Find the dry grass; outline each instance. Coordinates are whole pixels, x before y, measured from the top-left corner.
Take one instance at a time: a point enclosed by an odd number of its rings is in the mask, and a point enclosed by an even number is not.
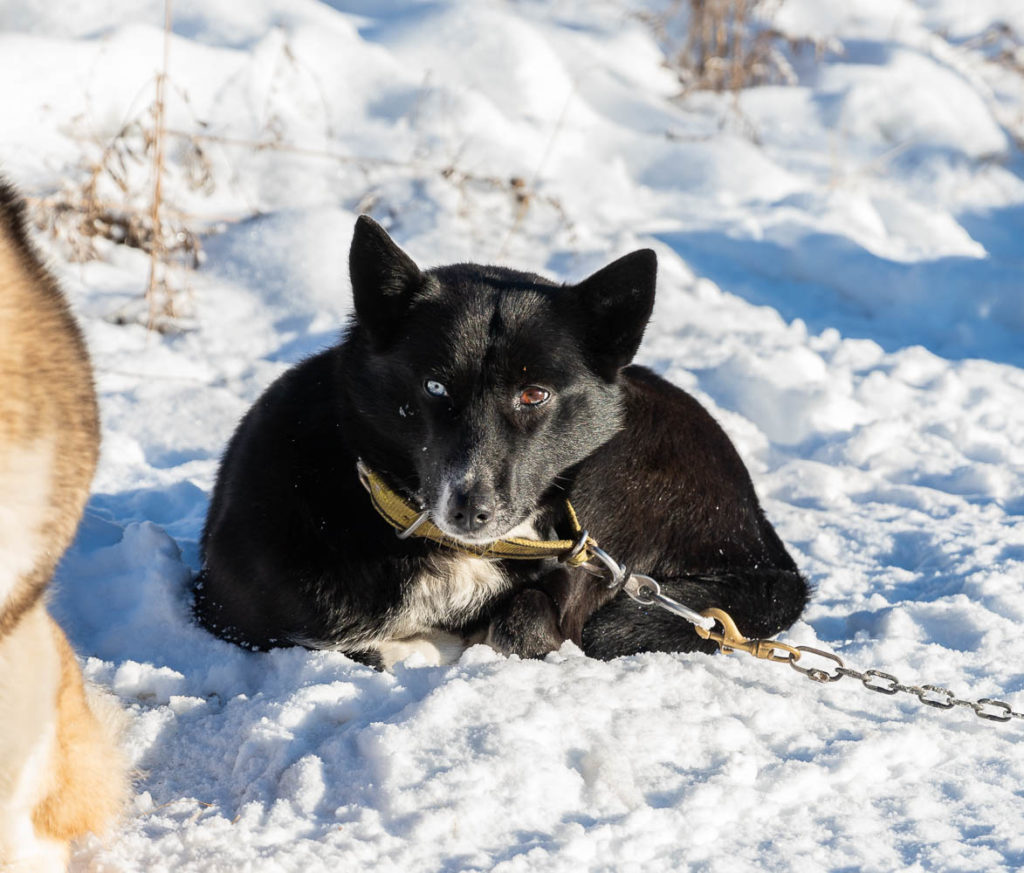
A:
[[[285,142],[278,136],[260,140],[164,128],[162,144],[155,134],[161,128],[156,100],[143,117],[124,126],[104,144],[84,135],[81,139],[84,156],[78,167],[68,173],[69,180],[58,192],[31,201],[35,223],[57,240],[70,260],[81,262],[105,258],[110,243],[140,250],[150,257],[144,307],[126,306],[110,317],[121,324],[143,322],[152,329],[169,333],[183,329],[183,302],[189,298],[189,274],[202,262],[202,235],[225,219],[203,220],[179,207],[167,195],[168,189],[211,193],[216,186],[210,148],[253,153],[271,152],[307,160],[354,166],[364,173],[363,189],[350,203],[354,211],[399,215],[390,208],[383,190],[395,177],[440,178],[459,191],[463,212],[470,214],[497,193],[506,200],[514,230],[531,209],[549,209],[564,228],[572,225],[558,199],[537,192],[538,182],[515,176],[505,177],[468,172],[454,163],[404,161],[375,156],[361,156]]]
[[[158,165],[161,180],[168,170],[162,158],[159,163],[154,160],[156,145],[153,124],[133,121],[123,127],[103,145],[88,139],[82,141],[84,155],[78,167],[68,174],[68,181],[55,193],[30,201],[36,226],[49,233],[64,249],[68,259],[81,262],[104,258],[103,241],[136,249],[149,255],[150,269],[145,294],[147,326],[160,330],[172,329],[170,322],[179,316],[177,300],[186,287],[188,272],[198,266],[203,256],[199,229],[192,217],[164,198],[154,179]],[[190,188],[199,189],[212,185],[209,163],[199,143],[186,143],[182,150],[185,156],[180,165]]]
[[[102,240],[140,250],[149,256],[149,273],[144,295],[144,315],[128,317],[131,306],[111,316],[118,322],[143,320],[151,330],[179,330],[180,298],[187,285],[187,273],[199,265],[202,254],[199,229],[186,213],[164,197],[164,184],[168,174],[166,112],[172,2],[165,0],[163,65],[155,80],[155,97],[139,118],[129,121],[104,143],[88,135],[81,138],[83,157],[78,167],[69,173],[69,180],[59,191],[31,202],[35,223],[63,246],[70,260],[82,262],[102,258]],[[188,189],[209,191],[214,187],[210,163],[199,140],[181,140],[174,171]]]
[[[981,51],[987,59],[1012,72],[1024,76],[1024,40],[1012,26],[1004,22],[997,22],[973,39],[964,44],[964,49]]]
[[[972,39],[962,44],[961,48],[970,53],[977,53],[989,63],[1019,78],[1018,98],[1000,101],[993,90],[988,94],[988,100],[992,113],[1019,150],[1024,151],[1024,37],[1008,23],[998,21]]]
[[[138,249],[150,254],[155,252],[190,266],[198,265],[202,249],[197,233],[187,226],[188,216],[161,198],[158,209],[154,211],[153,202],[140,194],[146,189],[142,177],[152,172],[154,142],[152,128],[138,120],[124,125],[107,143],[101,144],[90,138],[82,139],[84,156],[78,166],[68,174],[73,177],[55,193],[32,201],[35,223],[65,245],[69,259],[81,262],[101,258],[96,242],[104,240]],[[210,166],[200,143],[188,143],[189,158],[183,164],[191,189],[202,189],[212,185]]]
[[[163,184],[165,168],[166,108],[166,93],[172,23],[172,0],[165,0],[165,16],[163,38],[163,64],[156,80],[156,95],[153,107],[153,183],[150,207],[150,222],[152,230],[150,250],[150,267],[146,293],[146,301],[148,305],[148,327],[155,326],[159,316],[175,317],[174,298],[167,281],[168,277],[164,252],[164,236],[162,224]]]
[[[457,161],[402,160],[352,154],[290,142],[281,120],[270,113],[264,127],[267,136],[254,139],[210,132],[198,119],[193,130],[168,127],[167,106],[172,89],[170,75],[171,0],[165,0],[163,63],[153,82],[153,100],[136,116],[107,138],[80,132],[82,159],[66,173],[67,182],[56,192],[31,201],[35,223],[55,239],[70,260],[81,262],[109,258],[111,245],[126,246],[147,254],[149,269],[144,292],[109,316],[115,323],[142,323],[154,330],[173,333],[187,328],[190,274],[202,261],[202,236],[226,219],[201,220],[175,203],[183,192],[211,193],[216,187],[215,166],[221,167],[220,158],[230,154],[271,152],[306,161],[326,161],[354,167],[358,171],[350,206],[359,211],[398,215],[387,201],[389,184],[397,178],[442,179],[457,190],[466,215],[482,208],[508,208],[511,238],[531,209],[548,209],[559,226],[571,228],[571,223],[557,199],[539,193],[539,170],[533,179],[473,173],[460,168]],[[216,165],[209,155],[218,153]]]
[[[666,51],[669,65],[677,74],[685,92],[696,90],[731,91],[762,84],[793,84],[796,76],[786,52],[794,53],[809,48],[819,57],[825,47],[806,39],[792,39],[771,25],[772,19],[784,0],[672,0],[664,11],[657,13],[643,13],[640,17],[654,29]]]

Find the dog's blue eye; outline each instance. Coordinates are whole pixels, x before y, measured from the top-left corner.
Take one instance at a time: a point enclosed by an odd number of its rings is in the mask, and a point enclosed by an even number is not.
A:
[[[434,397],[444,397],[448,395],[447,388],[441,383],[435,380],[426,380],[424,383],[424,390],[430,395]]]

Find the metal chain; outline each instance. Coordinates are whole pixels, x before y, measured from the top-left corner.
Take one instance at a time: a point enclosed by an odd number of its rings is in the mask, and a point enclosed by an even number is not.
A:
[[[866,689],[888,695],[893,695],[902,692],[916,696],[921,703],[943,710],[949,710],[955,707],[965,707],[971,709],[978,718],[1001,723],[1015,718],[1024,720],[1024,713],[1016,711],[1006,702],[989,698],[982,698],[975,701],[958,698],[951,690],[935,685],[909,685],[901,683],[896,676],[882,671],[871,669],[862,672],[846,667],[842,659],[833,653],[806,646],[796,646],[797,653],[790,653],[787,661],[792,668],[812,681],[820,683],[832,683],[846,677],[858,679]],[[821,657],[831,661],[836,665],[830,673],[828,669],[800,666],[797,662],[804,653]]]
[[[826,684],[848,677],[858,679],[866,689],[886,695],[894,695],[901,692],[913,695],[923,704],[943,710],[966,706],[980,719],[1001,723],[1016,719],[1024,720],[1024,713],[1015,711],[1007,702],[990,698],[982,698],[974,701],[960,698],[947,688],[933,684],[907,685],[890,673],[872,669],[863,672],[846,667],[844,661],[834,653],[802,645],[794,646],[770,639],[748,639],[740,633],[730,615],[723,610],[714,608],[698,613],[662,594],[658,583],[648,577],[633,574],[622,586],[628,595],[642,604],[655,604],[692,622],[699,637],[715,641],[723,653],[741,650],[759,659],[785,663],[814,682]],[[804,654],[817,656],[832,662],[832,670],[813,667],[800,666],[798,662]],[[708,626],[708,620],[722,625],[722,632],[712,631]]]
[[[834,653],[802,645],[796,646],[770,639],[749,639],[743,636],[728,613],[718,608],[712,608],[699,613],[663,594],[659,584],[649,576],[630,573],[599,548],[592,550],[601,561],[610,577],[609,588],[620,588],[631,598],[643,605],[656,605],[692,623],[700,638],[713,640],[725,654],[739,649],[759,659],[785,663],[814,682],[826,684],[848,677],[860,680],[866,689],[886,695],[894,695],[901,692],[913,695],[923,704],[943,710],[966,706],[980,719],[1001,723],[1016,719],[1024,720],[1024,713],[1015,711],[1007,702],[990,698],[982,698],[975,701],[959,698],[949,689],[932,684],[918,685],[903,684],[893,674],[873,669],[861,672],[847,667],[841,658]],[[798,662],[804,654],[817,656],[833,662],[832,673],[828,669],[800,666]],[[712,630],[716,622],[722,626],[722,632]]]

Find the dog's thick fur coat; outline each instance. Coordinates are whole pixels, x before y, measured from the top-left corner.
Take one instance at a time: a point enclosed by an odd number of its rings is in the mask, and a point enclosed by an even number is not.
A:
[[[378,225],[363,216],[357,223],[349,259],[356,313],[342,342],[286,372],[249,411],[232,438],[221,467],[203,535],[204,569],[196,584],[196,613],[205,625],[226,638],[259,648],[292,644],[337,649],[384,666],[420,647],[446,660],[471,642],[485,640],[501,651],[533,657],[572,639],[592,655],[605,658],[645,650],[712,649],[679,619],[614,595],[594,576],[551,560],[489,562],[415,537],[403,540],[375,513],[355,474],[359,458],[420,507],[455,541],[479,545],[516,532],[544,537],[567,534],[566,497],[602,547],[633,571],[656,577],[668,594],[699,610],[713,605],[727,609],[748,636],[772,635],[794,621],[807,602],[807,586],[760,507],[749,477],[727,436],[692,397],[642,367],[630,366],[653,306],[656,260],[649,249],[627,255],[575,286],[560,286],[533,274],[469,264],[421,271]]]
[[[91,373],[84,342],[56,283],[42,265],[27,237],[21,201],[0,179],[0,870],[48,873],[66,868],[70,840],[90,831],[103,831],[117,814],[126,791],[125,769],[113,739],[118,714],[112,703],[86,692],[76,659],[62,631],[46,612],[45,591],[56,565],[74,535],[86,501],[98,453],[99,426]]]

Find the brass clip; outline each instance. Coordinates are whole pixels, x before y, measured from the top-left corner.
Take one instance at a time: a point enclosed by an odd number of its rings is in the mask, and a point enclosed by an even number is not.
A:
[[[748,639],[741,634],[731,616],[723,610],[716,608],[711,608],[700,614],[718,622],[723,628],[722,633],[695,625],[695,632],[704,639],[710,639],[717,643],[724,654],[737,650],[743,651],[757,658],[780,662],[789,662],[799,660],[800,652],[794,647],[777,641],[765,639]],[[784,655],[776,654],[783,651]]]

